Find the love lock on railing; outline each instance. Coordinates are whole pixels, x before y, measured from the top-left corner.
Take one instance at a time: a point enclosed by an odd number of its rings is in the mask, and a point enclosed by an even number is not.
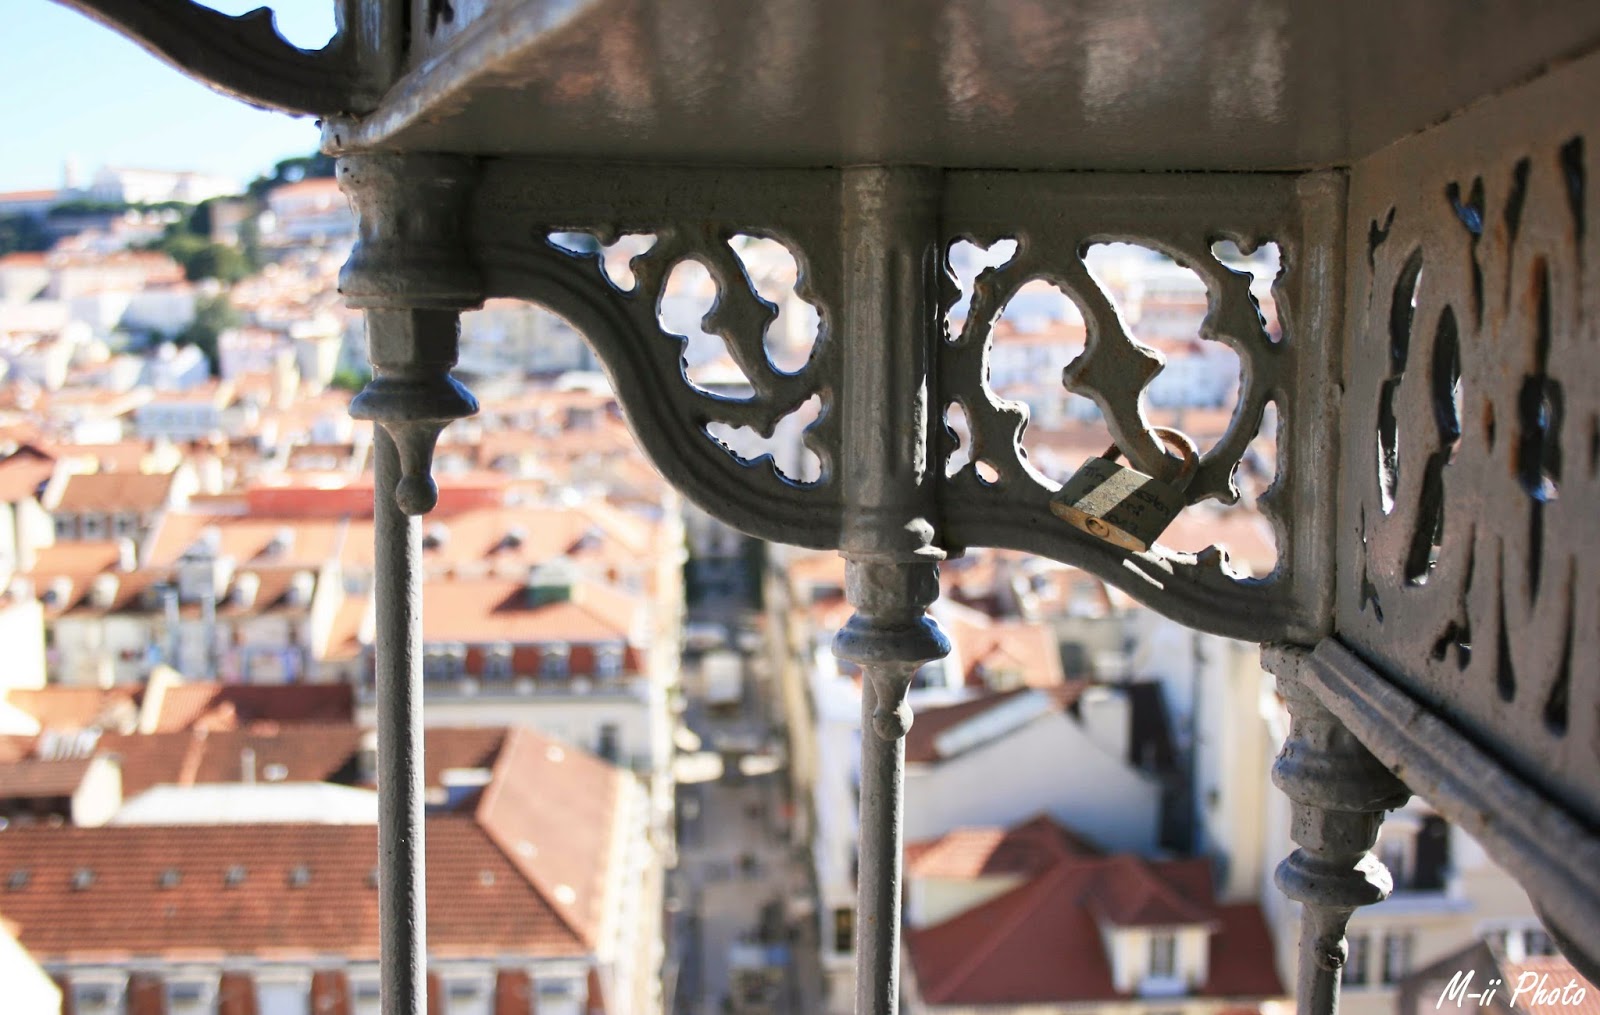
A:
[[[1193,441],[1180,431],[1158,426],[1151,431],[1180,455],[1175,467],[1169,457],[1164,462],[1173,478],[1164,480],[1116,462],[1122,451],[1115,443],[1101,456],[1088,459],[1050,501],[1051,512],[1080,530],[1131,552],[1144,552],[1188,504],[1187,490],[1199,467],[1199,454]]]

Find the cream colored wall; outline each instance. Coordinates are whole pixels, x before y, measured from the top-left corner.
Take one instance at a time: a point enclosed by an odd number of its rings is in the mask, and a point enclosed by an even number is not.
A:
[[[0,608],[0,645],[5,647],[6,665],[0,672],[0,690],[42,688],[46,681],[46,667],[43,611],[41,605],[34,599],[21,599]]]
[[[913,928],[940,923],[992,899],[1021,884],[1024,879],[1018,876],[991,876],[970,879],[910,878],[907,883],[907,903],[906,926]]]
[[[423,710],[425,725],[481,727],[524,726],[592,752],[596,751],[601,726],[609,722],[618,726],[619,763],[649,768],[653,747],[651,740],[655,719],[648,701],[611,694],[589,698],[573,695],[508,698],[496,696],[428,697]],[[358,707],[357,722],[365,727],[375,723],[373,703],[367,702]]]
[[[960,826],[985,825],[1007,827],[1044,812],[1110,851],[1150,854],[1158,837],[1160,789],[1156,782],[1100,749],[1073,719],[1058,713],[1041,717],[994,741],[973,748],[943,764],[908,766],[905,781],[905,835],[908,842],[933,838]]]
[[[4,984],[5,1010],[9,1015],[59,1015],[62,1009],[61,991],[17,942],[6,924],[0,921],[0,984]]]
[[[106,824],[121,806],[123,799],[120,764],[114,759],[103,756],[95,756],[72,798],[71,819],[73,824],[82,827],[94,827]]]

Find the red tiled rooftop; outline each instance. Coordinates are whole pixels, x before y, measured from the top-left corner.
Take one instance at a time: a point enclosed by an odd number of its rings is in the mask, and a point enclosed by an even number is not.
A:
[[[958,828],[936,839],[908,846],[907,876],[921,878],[966,879],[984,876],[1007,875],[1035,876],[1065,856],[1096,856],[1100,850],[1047,815],[1040,816],[1009,829],[990,827]]]
[[[0,797],[11,799],[33,799],[71,796],[82,782],[92,762],[88,757],[58,760],[25,759],[0,764]]]
[[[168,503],[174,479],[173,474],[86,473],[70,476],[53,510],[72,513],[129,511],[143,513],[155,512]]]
[[[7,915],[20,926],[19,941],[40,961],[115,961],[137,955],[177,959],[233,956],[300,957],[318,954],[372,960],[378,953],[377,843],[375,827],[359,825],[275,824],[206,826],[204,836],[184,826],[18,827],[0,832],[0,873],[28,872],[27,886],[2,893]],[[583,955],[589,949],[476,822],[465,816],[442,816],[427,820],[429,951],[439,956],[518,952],[538,956]],[[295,886],[290,873],[303,865],[309,873],[307,884]],[[73,888],[79,871],[93,876],[87,887]],[[229,870],[244,870],[238,885],[226,885]],[[177,884],[163,888],[161,876],[175,871]]]
[[[56,467],[54,459],[43,451],[24,445],[0,463],[0,503],[13,504],[36,496],[41,488],[51,477]]]
[[[1100,925],[1114,915],[1135,919],[1160,914],[1160,925],[1202,925],[1210,928],[1210,970],[1200,994],[1240,999],[1282,997],[1283,989],[1274,967],[1274,953],[1258,905],[1217,906],[1212,898],[1209,873],[1204,861],[1147,862],[1132,856],[1094,857],[1068,856],[1016,888],[940,923],[907,933],[908,951],[925,1004],[969,1007],[1125,1000],[1131,996],[1116,991]]]
[[[1058,684],[1050,689],[1022,687],[1000,692],[985,694],[971,700],[952,705],[930,708],[919,713],[906,737],[906,763],[932,764],[945,760],[938,747],[938,741],[944,733],[992,709],[1008,703],[1020,696],[1033,693],[1048,695],[1054,706],[1063,711],[1071,707],[1090,685],[1086,680]]]
[[[377,955],[376,836],[371,825],[208,825],[203,836],[184,826],[135,825],[94,828],[12,828],[0,832],[0,878],[26,872],[26,883],[0,895],[25,947],[42,961],[113,961],[133,955],[158,955],[168,960],[230,956],[282,957],[327,954],[367,960]],[[429,816],[427,830],[430,953],[440,956],[517,952],[537,956],[578,956],[593,952],[600,931],[618,806],[626,776],[598,759],[526,729],[429,729],[425,746],[430,786],[446,768],[491,768],[494,775],[472,811]],[[191,781],[236,778],[242,747],[254,750],[258,772],[275,763],[290,766],[289,780],[324,778],[360,747],[361,730],[286,730],[270,736],[231,732],[101,738],[124,755],[125,777],[137,783],[150,777],[133,756],[141,750],[188,771]],[[290,873],[306,867],[310,881],[298,886]],[[230,887],[225,876],[237,866],[242,880]],[[163,886],[161,875],[169,870],[177,877]]]

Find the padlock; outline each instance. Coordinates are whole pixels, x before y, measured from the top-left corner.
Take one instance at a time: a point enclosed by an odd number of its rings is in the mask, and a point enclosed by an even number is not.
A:
[[[1087,460],[1049,502],[1052,512],[1077,528],[1121,548],[1138,553],[1147,549],[1187,504],[1185,492],[1199,465],[1199,454],[1192,440],[1177,430],[1157,426],[1151,431],[1182,457],[1178,472],[1170,483],[1114,461],[1122,452],[1114,445],[1102,456]]]

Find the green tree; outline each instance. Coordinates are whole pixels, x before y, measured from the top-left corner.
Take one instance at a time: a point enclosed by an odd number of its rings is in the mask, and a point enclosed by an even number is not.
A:
[[[247,257],[237,248],[208,242],[183,261],[186,277],[192,281],[210,278],[215,278],[230,285],[249,275],[252,269]]]
[[[218,338],[223,331],[236,327],[241,323],[240,315],[230,302],[225,293],[210,297],[204,297],[197,301],[194,319],[174,336],[173,340],[180,345],[195,345],[207,356],[214,376],[218,371]]]
[[[344,366],[337,369],[329,381],[332,388],[354,392],[362,390],[371,379],[371,371],[364,367],[356,367]]]
[[[306,156],[291,157],[277,162],[271,175],[260,177],[250,183],[247,189],[249,196],[263,200],[269,192],[279,186],[309,178],[335,176],[335,163],[332,157],[319,153],[313,153]]]
[[[0,215],[0,255],[16,252],[38,252],[47,250],[50,245],[50,240],[38,218],[28,215]]]

